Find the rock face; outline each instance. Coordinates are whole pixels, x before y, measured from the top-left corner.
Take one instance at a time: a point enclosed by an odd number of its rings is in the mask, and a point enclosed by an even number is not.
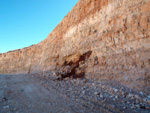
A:
[[[150,86],[150,0],[79,0],[75,6],[72,9],[57,26],[48,36],[45,40],[36,45],[6,53],[0,54],[0,74],[37,73],[46,74],[52,71],[57,72],[61,75],[61,78],[70,76],[77,77],[81,77],[83,76],[89,79],[102,80],[108,80],[115,81],[132,88],[143,89]]]

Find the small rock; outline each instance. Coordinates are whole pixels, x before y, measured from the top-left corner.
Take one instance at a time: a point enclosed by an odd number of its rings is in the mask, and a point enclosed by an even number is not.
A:
[[[140,108],[142,106],[140,105],[136,105],[137,108]]]
[[[83,88],[86,89],[88,87],[84,85]]]
[[[72,91],[74,89],[70,88],[69,87],[69,91]]]
[[[123,109],[127,109],[127,107],[123,107]]]
[[[150,99],[150,95],[149,95],[146,97]]]
[[[85,78],[83,81],[84,85],[86,82]]]
[[[95,86],[95,83],[92,83],[92,86]]]
[[[149,100],[145,102],[148,104],[150,104],[150,100]]]
[[[8,104],[7,106],[4,106],[3,109],[5,109],[9,108]]]
[[[101,86],[101,87],[104,91],[105,87],[105,86]]]
[[[135,109],[135,107],[133,106],[130,107],[133,109]]]
[[[115,97],[117,100],[118,96],[118,95],[116,95]]]
[[[117,92],[118,92],[118,89],[113,88],[114,91]]]
[[[136,103],[140,103],[140,100],[138,99],[136,99]]]
[[[66,82],[69,78],[67,78],[69,77],[65,78]]]
[[[127,100],[127,104],[130,104],[129,100],[128,102]]]
[[[120,94],[124,96],[126,94],[123,92]]]
[[[125,103],[127,103],[126,99],[124,102]]]
[[[106,97],[105,99],[101,102],[106,102]]]
[[[110,86],[109,91],[112,92],[113,92],[113,90]]]
[[[134,95],[130,93],[128,95],[129,98],[134,99]]]
[[[144,105],[137,105],[135,106],[141,109],[146,109]]]
[[[127,97],[128,93],[126,92],[124,92],[123,95],[125,97]]]
[[[80,84],[80,80],[78,79],[74,80],[76,81],[76,84]]]
[[[5,85],[4,88],[7,88],[9,86]]]
[[[83,90],[82,93],[85,94],[85,90]]]
[[[12,91],[8,91],[7,93],[14,93]]]
[[[113,96],[110,96],[110,98],[113,98]]]
[[[115,105],[111,105],[113,109],[114,107],[115,109]]]
[[[103,98],[103,95],[100,95],[100,98]]]
[[[98,92],[94,92],[95,95],[100,95],[100,93]]]
[[[148,100],[146,98],[142,98],[144,99],[142,100],[146,102]]]
[[[59,73],[53,72],[53,76],[55,76],[55,77],[59,75],[57,74]]]
[[[144,94],[141,90],[140,93],[142,96]]]
[[[17,111],[19,109],[15,108],[14,107],[13,111]]]
[[[150,107],[148,106],[147,106],[144,108],[150,110]]]
[[[58,82],[56,82],[56,85],[58,85]]]
[[[140,100],[140,97],[138,95],[134,95],[135,98]]]
[[[3,99],[3,101],[7,101],[8,100],[5,96]]]

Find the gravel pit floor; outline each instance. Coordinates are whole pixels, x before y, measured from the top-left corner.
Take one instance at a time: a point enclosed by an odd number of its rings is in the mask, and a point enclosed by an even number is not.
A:
[[[0,113],[150,113],[150,95],[143,93],[144,92],[135,91],[119,85],[106,82],[96,82],[82,78],[78,79],[67,78],[60,81],[56,80],[51,76],[28,75],[0,75]]]

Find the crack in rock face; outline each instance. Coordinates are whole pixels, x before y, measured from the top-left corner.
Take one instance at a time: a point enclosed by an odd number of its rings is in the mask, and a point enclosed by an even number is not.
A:
[[[76,73],[76,69],[79,68],[81,62],[85,62],[90,56],[92,53],[92,51],[89,51],[80,56],[78,60],[74,63],[72,61],[67,63],[68,62],[65,62],[63,67],[58,71],[57,70],[57,75],[55,71],[53,75],[56,76],[58,76],[57,80],[58,78],[58,80],[62,80],[62,79],[67,77],[80,78],[84,77],[85,73],[85,70],[84,69],[86,68],[82,69],[83,70],[79,73]]]

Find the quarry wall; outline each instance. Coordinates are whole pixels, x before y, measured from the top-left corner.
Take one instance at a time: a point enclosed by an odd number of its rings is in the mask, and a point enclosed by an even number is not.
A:
[[[100,80],[108,80],[115,81],[132,88],[143,89],[150,86],[150,0],[79,0],[75,6],[72,9],[56,27],[47,37],[46,39],[39,43],[35,45],[25,48],[13,51],[6,53],[0,54],[0,74],[17,74],[21,73],[28,74],[37,73],[46,74],[50,72],[59,72],[63,67],[63,71],[67,70],[68,68],[73,70],[72,74],[77,75],[83,74],[83,76],[89,79]]]

